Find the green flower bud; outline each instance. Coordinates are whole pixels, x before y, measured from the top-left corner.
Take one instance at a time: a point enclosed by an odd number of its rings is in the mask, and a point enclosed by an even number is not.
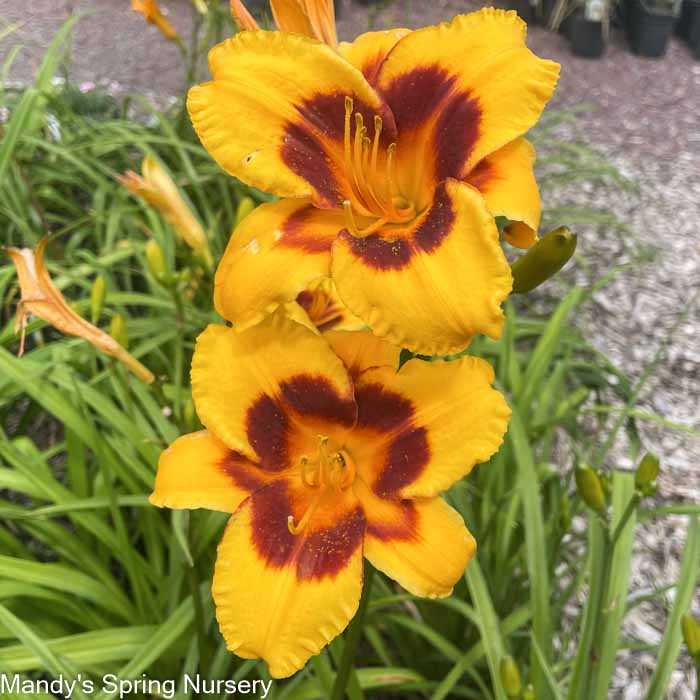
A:
[[[518,668],[514,660],[511,656],[505,656],[501,659],[500,666],[500,676],[502,685],[506,693],[509,698],[515,698],[519,697],[522,690],[521,676]]]
[[[577,242],[577,237],[567,227],[559,227],[545,235],[512,265],[511,269],[513,277],[513,293],[525,293],[531,291],[557,273],[568,261],[573,256]]]
[[[635,476],[635,488],[645,496],[652,495],[656,490],[656,480],[658,476],[660,464],[659,458],[655,455],[651,453],[646,453],[643,457],[638,466]]]
[[[533,686],[529,683],[528,685],[523,693],[522,698],[522,700],[535,700],[535,695]]]
[[[604,512],[606,508],[605,496],[601,480],[597,472],[587,465],[584,465],[576,469],[575,477],[578,493],[587,505],[592,509],[600,513]]]
[[[184,424],[188,430],[194,430],[196,426],[198,421],[193,400],[190,398],[184,403],[183,414]]]
[[[239,201],[236,213],[235,226],[238,226],[245,217],[249,214],[256,208],[256,204],[252,198],[247,196],[243,196]]]
[[[115,313],[111,319],[109,332],[112,338],[118,342],[124,349],[128,348],[128,333],[125,317],[119,313]]]
[[[147,266],[150,273],[157,281],[161,282],[165,279],[167,272],[167,268],[163,251],[155,239],[149,239],[145,247]]]
[[[691,656],[696,663],[700,663],[700,624],[692,615],[688,613],[681,618],[681,625],[683,637],[685,643]]]
[[[98,320],[102,313],[106,294],[106,283],[104,278],[102,275],[98,275],[93,282],[90,295],[91,320],[94,325]]]

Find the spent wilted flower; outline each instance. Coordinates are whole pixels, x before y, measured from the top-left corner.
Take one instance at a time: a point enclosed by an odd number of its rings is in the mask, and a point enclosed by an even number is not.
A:
[[[505,216],[513,222],[506,239],[524,247],[534,242],[540,216],[540,200],[533,172],[534,150],[521,136],[537,121],[557,82],[559,65],[536,57],[525,45],[525,26],[515,13],[488,8],[441,25],[413,31],[395,30],[369,33],[335,49],[301,35],[282,32],[244,31],[214,48],[208,56],[214,80],[191,89],[188,100],[190,115],[202,143],[225,170],[247,183],[286,198],[262,205],[246,217],[231,239],[217,277],[217,310],[241,329],[282,302],[292,300],[317,277],[331,276],[345,305],[381,337],[421,354],[448,354],[464,349],[476,332],[498,338],[504,325],[501,304],[512,288],[511,272],[500,245],[494,216]],[[278,280],[261,294],[260,277]]]
[[[23,355],[24,349],[25,333],[29,315],[34,314],[64,334],[83,338],[99,350],[121,362],[138,377],[146,383],[151,383],[155,376],[112,337],[83,318],[72,309],[50,277],[43,258],[49,238],[45,237],[41,240],[36,249],[7,247],[4,249],[13,261],[17,271],[21,295],[18,305],[15,332],[21,332],[19,356]]]
[[[180,42],[180,38],[176,30],[163,14],[158,4],[157,0],[132,0],[131,5],[131,9],[142,14],[146,21],[157,27],[164,36],[168,39],[176,42]]]
[[[215,509],[233,513],[218,549],[212,588],[218,621],[229,650],[245,658],[265,658],[273,677],[290,676],[343,629],[356,612],[362,588],[363,556],[416,596],[447,597],[475,551],[475,544],[460,515],[439,496],[477,464],[488,459],[502,443],[510,412],[503,396],[491,387],[494,372],[484,360],[468,356],[451,362],[408,361],[397,373],[399,350],[367,332],[333,331],[322,335],[287,318],[281,309],[254,326],[240,332],[222,325],[211,325],[198,337],[192,365],[192,387],[197,413],[206,430],[178,438],[161,456],[151,503],[162,507]]]
[[[333,47],[337,45],[337,37],[335,21],[335,10],[333,0],[270,0],[270,6],[277,29],[281,31],[300,34],[317,39]],[[231,13],[240,30],[257,30],[259,25],[246,8],[242,0],[231,0]]]
[[[205,231],[195,215],[184,199],[168,172],[153,156],[146,155],[142,163],[142,176],[130,170],[118,177],[119,181],[133,194],[139,197],[158,210],[188,246],[209,265],[213,264]]]

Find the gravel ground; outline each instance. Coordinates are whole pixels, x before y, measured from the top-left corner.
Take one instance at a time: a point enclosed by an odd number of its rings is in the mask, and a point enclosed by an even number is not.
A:
[[[630,261],[642,250],[652,262],[634,264],[599,293],[580,322],[598,348],[609,355],[634,378],[639,377],[661,343],[665,343],[694,291],[700,289],[700,168],[697,160],[700,144],[700,65],[676,38],[662,60],[642,59],[628,52],[623,37],[615,35],[601,61],[571,57],[564,38],[532,26],[528,43],[537,53],[563,63],[562,78],[553,105],[566,108],[586,102],[598,108],[561,133],[562,138],[583,138],[640,188],[636,195],[610,185],[580,185],[556,191],[556,199],[543,202],[548,207],[573,204],[611,209],[628,225],[628,234],[598,226],[578,226],[579,250],[594,270],[607,271],[613,263]],[[15,34],[28,46],[10,72],[11,79],[29,79],[37,66],[42,49],[71,7],[99,9],[99,13],[81,20],[75,34],[71,75],[78,81],[115,81],[125,87],[161,98],[178,93],[184,81],[178,51],[127,9],[127,0],[91,0],[83,2],[36,0],[30,4],[13,0],[0,0],[0,18],[6,23],[25,23]],[[662,362],[641,394],[641,407],[697,432],[700,428],[698,397],[700,386],[700,310],[696,303],[675,331]],[[644,446],[662,456],[659,502],[700,501],[700,438],[646,421],[641,426]],[[640,527],[631,588],[641,594],[675,580],[685,537],[686,518],[666,517]],[[398,26],[418,27],[439,21],[476,6],[464,0],[393,0],[382,12],[368,14],[367,9],[345,0],[338,30],[342,38],[351,38],[369,27]],[[622,655],[611,699],[640,700],[655,664],[652,654]],[[671,595],[662,602],[643,604],[630,615],[624,633],[650,643],[660,640]],[[674,673],[670,700],[692,700],[693,675],[687,655]],[[185,33],[192,7],[187,0],[162,0],[172,22]],[[632,468],[621,445],[614,455],[615,467]],[[0,61],[12,41],[6,37],[0,44]]]

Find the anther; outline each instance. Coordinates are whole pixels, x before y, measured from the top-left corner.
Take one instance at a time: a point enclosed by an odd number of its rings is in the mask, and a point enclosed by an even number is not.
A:
[[[378,152],[383,125],[381,117],[375,114],[374,121],[374,139],[372,148],[371,167],[371,178],[374,182],[376,175],[376,169],[378,156]]]
[[[354,215],[351,202],[348,200],[343,201],[343,209],[346,227],[350,233],[354,236],[356,236],[359,230],[355,221]]]

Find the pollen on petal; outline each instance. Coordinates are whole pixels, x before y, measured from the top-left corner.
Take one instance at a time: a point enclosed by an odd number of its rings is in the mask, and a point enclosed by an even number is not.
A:
[[[343,569],[347,562],[361,544],[365,533],[366,522],[363,510],[359,506],[332,526],[311,533],[302,546],[298,556],[297,565],[297,578],[301,580],[319,580],[337,575],[339,571]]]
[[[328,379],[322,376],[299,374],[287,380],[280,385],[281,395],[286,403],[296,412],[304,416],[318,418],[333,423],[349,426],[354,424],[357,414],[356,402],[350,397],[341,396],[334,388]]]
[[[389,390],[378,383],[361,385],[356,388],[355,395],[358,406],[358,427],[364,427],[383,432],[388,432],[397,428],[411,420],[414,413],[414,409],[411,401],[395,392]]]
[[[426,428],[421,427],[413,427],[403,432],[393,440],[388,449],[383,467],[374,484],[374,491],[382,497],[391,497],[405,486],[414,482],[427,466],[430,459],[430,447],[428,441]]]
[[[406,267],[409,263],[413,255],[413,251],[409,242],[403,239],[385,240],[375,233],[362,238],[355,238],[348,230],[343,230],[339,236],[339,240],[346,244],[354,255],[361,260],[369,267],[381,270],[397,270]]]

